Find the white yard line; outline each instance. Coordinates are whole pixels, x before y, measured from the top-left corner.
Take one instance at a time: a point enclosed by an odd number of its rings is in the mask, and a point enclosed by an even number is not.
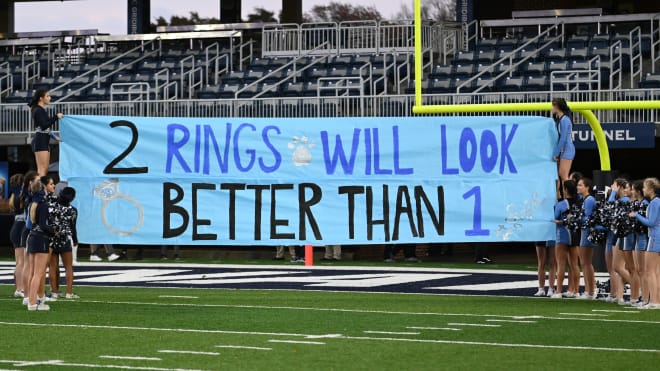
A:
[[[160,295],[157,297],[162,298],[175,298],[192,299],[197,299],[200,297],[194,296],[193,296],[175,295]]]
[[[418,335],[421,333],[417,332],[396,332],[384,331],[380,331],[366,330],[368,331],[363,331],[364,333],[371,334],[381,334],[400,335]]]
[[[270,339],[272,340],[268,340],[268,342],[275,343],[281,343],[298,344],[317,345],[325,345],[325,343],[323,342],[308,341],[288,340],[276,340]]]
[[[594,309],[591,311],[595,312],[614,313],[631,313],[629,314],[636,313],[640,313],[640,311],[621,310],[604,310]],[[636,309],[638,308],[633,308]]]
[[[456,331],[460,331],[462,330],[458,328],[442,327],[424,327],[408,326],[407,329],[427,330],[437,330]]]
[[[492,319],[487,319],[486,322],[494,322],[513,323],[537,323],[537,321],[523,320],[510,320]]]
[[[130,356],[125,356],[105,355],[100,355],[99,358],[108,359],[114,359],[131,360],[135,360],[154,361],[161,361],[161,358],[153,357]]]
[[[561,315],[581,316],[589,316],[602,317],[606,317],[609,315],[603,314],[585,313],[558,313]]]
[[[484,324],[466,323],[448,323],[449,326],[459,326],[478,327],[501,327],[501,325],[488,324]]]
[[[60,363],[47,363],[52,361],[37,362],[37,361],[5,360],[0,359],[0,363],[7,363],[16,365],[19,364],[27,364],[55,366],[60,366],[68,368],[77,367],[92,369],[119,369],[132,370],[155,371],[203,371],[205,370],[193,369],[177,369],[169,368],[147,367],[132,366],[120,365],[98,364],[70,363],[60,361]]]
[[[272,350],[272,348],[262,347],[245,346],[229,345],[217,345],[214,347],[221,348],[239,349],[258,350],[263,350],[267,351]]]
[[[158,350],[159,353],[164,353],[181,354],[202,355],[207,355],[216,356],[221,354],[217,352],[207,352],[197,351],[177,350]]]
[[[47,361],[28,361],[18,362],[14,364],[14,366],[21,367],[33,366],[48,365],[55,365],[63,363],[65,361],[59,360],[51,360]]]

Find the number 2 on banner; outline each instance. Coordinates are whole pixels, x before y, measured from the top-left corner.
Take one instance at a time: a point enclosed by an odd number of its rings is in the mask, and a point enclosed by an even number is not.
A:
[[[117,168],[117,164],[127,157],[133,150],[136,146],[138,141],[138,130],[134,123],[124,120],[118,120],[120,121],[115,121],[109,124],[110,128],[123,127],[128,127],[131,131],[132,136],[131,141],[128,147],[105,167],[103,173],[106,174],[139,174],[148,173],[148,167],[137,167]]]
[[[475,200],[473,215],[473,228],[465,231],[465,236],[486,236],[490,235],[490,230],[486,229],[482,229],[482,213],[481,202],[482,204],[481,195],[481,186],[475,186],[463,195],[464,200],[474,196]]]

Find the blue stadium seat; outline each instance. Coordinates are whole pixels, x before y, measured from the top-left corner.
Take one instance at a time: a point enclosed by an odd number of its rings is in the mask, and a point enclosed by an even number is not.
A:
[[[660,89],[660,74],[646,74],[640,82],[638,87],[645,89]]]
[[[542,77],[537,77],[530,76],[526,78],[526,80],[525,87],[526,85],[526,90],[531,91],[545,91],[549,90],[549,82],[548,78],[544,76]]]
[[[288,82],[290,83],[284,85],[282,89],[282,96],[287,97],[297,97],[302,96],[303,93],[305,89],[304,83],[302,82]]]
[[[455,56],[453,60],[454,64],[470,64],[476,61],[477,60],[475,51],[470,51],[466,52],[460,52],[456,55]]]
[[[548,65],[548,72],[550,73],[554,71],[564,71],[568,70],[568,62],[564,60],[562,61],[551,61]]]
[[[546,74],[547,70],[547,64],[544,62],[529,62],[524,66],[524,70],[526,74]]]
[[[220,98],[221,86],[219,85],[207,85],[198,90],[196,95],[198,99],[215,99]]]
[[[219,98],[230,99],[236,98],[235,97],[235,93],[243,86],[237,83],[224,83],[223,85],[222,83],[219,93]]]
[[[574,35],[567,39],[565,45],[568,49],[580,49],[585,48],[588,46],[589,38],[588,36],[580,36]]]
[[[575,49],[571,49],[570,54],[570,60],[573,61],[583,61],[589,59],[590,54],[590,50],[586,47],[582,47],[584,48]]]
[[[454,76],[458,78],[469,77],[470,77],[474,74],[475,66],[471,64],[469,65],[456,65],[455,71],[454,72]]]
[[[31,98],[31,91],[27,90],[15,90],[8,96],[3,100],[6,103],[21,103],[28,104]]]
[[[567,59],[567,53],[566,49],[561,48],[563,49],[553,49],[547,50],[544,54],[544,56],[545,60],[550,61],[562,61]]]
[[[523,90],[524,78],[522,77],[506,77],[497,83],[497,88],[499,91],[510,92],[517,92]]]
[[[480,51],[480,52],[477,56],[477,61],[480,63],[492,63],[497,60],[496,59],[496,51]]]
[[[588,46],[591,49],[609,48],[610,44],[610,39],[609,35],[594,35],[589,42]]]

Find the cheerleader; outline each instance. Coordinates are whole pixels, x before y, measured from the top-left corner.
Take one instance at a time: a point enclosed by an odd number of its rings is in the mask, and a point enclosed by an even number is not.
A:
[[[22,231],[25,227],[25,220],[20,200],[24,178],[23,174],[16,174],[10,177],[9,186],[9,204],[10,210],[14,215],[14,220],[10,232],[10,239],[14,249],[15,263],[14,277],[15,279],[15,290],[14,297],[23,298],[25,291],[25,285],[23,275],[25,260],[25,247],[21,245],[21,237]]]
[[[576,152],[572,137],[572,128],[573,124],[570,110],[566,102],[563,98],[556,98],[552,100],[552,113],[556,120],[557,129],[559,133],[559,139],[553,152],[553,158],[558,164],[559,183],[569,179],[569,174]]]
[[[56,203],[52,208],[51,217],[54,225],[59,233],[51,239],[52,254],[50,262],[50,270],[51,298],[57,298],[59,295],[59,256],[61,256],[64,267],[66,271],[66,299],[73,299],[80,298],[73,291],[73,247],[78,245],[76,229],[77,210],[71,204],[75,197],[75,190],[70,187],[66,187],[61,191]]]
[[[582,218],[581,220],[582,226],[580,242],[578,249],[579,261],[583,268],[585,291],[577,298],[582,299],[595,299],[595,274],[593,264],[593,258],[594,248],[598,247],[588,239],[590,231],[587,225],[588,218],[594,213],[596,205],[596,201],[592,194],[592,181],[585,177],[578,182],[577,188],[578,194],[582,196],[583,200],[582,205]]]
[[[646,217],[637,212],[632,212],[628,215],[635,218],[648,228],[648,242],[647,251],[644,259],[645,263],[644,271],[646,276],[649,295],[649,303],[639,308],[648,309],[660,309],[660,181],[656,178],[649,178],[644,181],[643,188],[643,192],[644,196],[651,200],[647,208]]]
[[[48,262],[50,237],[55,234],[48,222],[49,212],[43,185],[39,181],[32,184],[31,189],[33,193],[32,201],[28,207],[30,220],[32,225],[27,241],[27,246],[29,253],[29,259],[32,272],[30,279],[28,298],[28,311],[48,311],[50,308],[45,302],[37,299],[37,294],[40,284],[43,283]]]
[[[648,299],[648,284],[644,272],[645,261],[644,260],[648,242],[648,228],[635,219],[635,222],[633,227],[635,240],[635,248],[633,254],[635,269],[635,273],[640,283],[640,297],[636,302],[631,296],[631,305],[636,306],[642,306]],[[644,196],[643,187],[644,181],[640,180],[634,182],[632,186],[633,211],[640,213],[642,216],[646,215],[646,210],[648,206],[649,202]]]
[[[58,113],[50,117],[44,108],[51,102],[51,97],[47,89],[37,89],[34,94],[32,101],[29,103],[36,132],[33,136],[31,146],[34,153],[37,166],[37,170],[40,176],[44,176],[47,174],[50,161],[50,148],[49,143],[51,138],[60,141],[60,138],[51,131],[52,127],[57,121],[63,117],[63,113]]]
[[[630,303],[624,299],[624,293],[625,283],[631,284],[631,300],[637,301],[639,294],[639,281],[636,275],[632,274],[635,270],[632,252],[634,245],[634,236],[631,229],[625,227],[625,214],[630,213],[625,211],[629,209],[631,188],[630,184],[626,179],[618,178],[612,185],[612,193],[609,201],[616,199],[612,213],[612,231],[615,236],[615,242],[612,251],[612,266],[616,275],[612,278],[616,279],[616,283],[615,290],[610,290],[615,294],[617,301],[620,305],[626,305]],[[618,216],[625,212],[623,223]]]
[[[22,276],[23,284],[25,288],[25,295],[23,299],[23,305],[28,305],[27,293],[29,292],[29,282],[33,271],[28,256],[29,254],[27,248],[27,238],[29,234],[31,223],[28,223],[29,219],[29,214],[27,206],[32,202],[33,195],[31,191],[31,188],[34,183],[39,182],[39,177],[36,171],[30,171],[25,174],[19,204],[23,213],[23,218],[25,222],[21,231],[20,232],[20,246],[24,249],[25,253]]]
[[[568,263],[569,269],[569,280],[568,291],[565,296],[568,297],[575,297],[574,293],[578,291],[577,285],[574,286],[576,276],[579,283],[579,273],[577,253],[574,242],[572,240],[572,234],[566,224],[569,215],[575,204],[577,191],[576,184],[571,180],[563,181],[563,193],[566,198],[559,200],[555,207],[556,242],[557,280],[556,292],[551,298],[562,298],[563,284],[565,273],[565,267]]]

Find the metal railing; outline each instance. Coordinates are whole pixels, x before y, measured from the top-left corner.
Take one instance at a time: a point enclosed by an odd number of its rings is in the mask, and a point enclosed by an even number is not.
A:
[[[474,47],[476,48],[477,43],[480,31],[479,20],[474,20],[469,23],[465,23],[463,27],[463,38],[462,51],[469,51],[470,44],[474,39]],[[474,32],[471,30],[474,29]]]
[[[254,40],[249,40],[243,43],[238,46],[239,56],[239,70],[241,70],[253,60],[254,56]]]
[[[130,107],[139,109],[129,109],[129,111],[138,112],[143,115],[150,116],[150,104],[143,105],[142,102],[149,102],[151,89],[148,83],[144,82],[137,82],[133,83],[112,83],[110,89],[110,99],[111,103],[117,101],[116,97],[125,96],[127,99],[119,99],[120,102],[116,104],[111,104],[109,108],[110,115],[115,115],[117,111],[125,111],[125,109],[121,109]],[[137,106],[130,104],[134,104],[138,102]]]
[[[180,92],[182,100],[186,98],[185,93],[188,93],[187,99],[191,99],[195,96],[195,91],[203,86],[204,82],[204,70],[201,65],[197,65],[196,60],[194,55],[190,55],[180,60],[180,84],[181,88]]]
[[[338,23],[331,22],[325,23],[283,24],[265,26],[262,30],[262,57],[313,55],[331,55],[365,53],[379,54],[386,52],[412,53],[414,49],[414,26],[412,21],[408,20],[378,21],[369,20],[365,21],[350,21]],[[423,44],[425,48],[433,47],[433,30],[436,26],[425,20],[423,27]],[[321,44],[324,48],[318,48]]]
[[[11,65],[7,62],[2,62],[0,65],[0,102],[2,102],[2,97],[6,94],[10,94],[13,90],[13,76],[11,72]]]
[[[656,73],[656,65],[660,60],[660,12],[652,17],[651,22],[651,32],[650,36],[651,46],[651,65],[652,73]]]
[[[585,90],[586,91],[601,91],[601,81],[600,56],[596,56],[587,62],[589,67],[585,70],[578,70],[552,71],[550,78],[550,89],[553,93],[558,90],[569,91]],[[563,86],[565,89],[555,89],[555,86]]]
[[[24,65],[22,69],[22,73],[23,89],[29,89],[32,85],[35,82],[39,79],[41,75],[40,70],[40,61],[36,60],[31,62],[26,65]]]
[[[67,115],[111,115],[165,117],[292,117],[312,118],[320,116],[333,117],[356,117],[387,116],[400,117],[413,116],[414,95],[344,96],[319,97],[222,99],[206,100],[150,100],[144,94],[142,100],[89,102],[60,102],[53,104],[50,110],[62,112]],[[548,91],[530,92],[517,92],[423,95],[423,104],[457,104],[549,102],[553,97],[563,97],[570,101],[629,101],[655,99],[660,99],[660,89],[628,89],[620,90],[552,92]],[[30,134],[32,130],[29,109],[24,103],[0,105],[0,132],[16,134]],[[660,121],[660,110],[623,110],[621,111],[594,111],[595,115],[604,122],[636,123]],[[549,111],[528,111],[519,114],[549,116]],[[585,120],[579,115],[575,115],[575,124],[585,124]],[[135,98],[140,88],[135,85],[131,98]],[[470,113],[456,113],[449,116],[474,116]],[[510,113],[489,113],[484,115],[497,116],[506,115]]]
[[[623,77],[622,78],[623,67],[622,63],[623,59],[623,53],[622,42],[618,40],[610,46],[609,51],[609,60],[607,63],[609,67],[610,71],[609,82],[609,89],[616,90],[621,89],[622,85]]]
[[[643,69],[642,40],[642,35],[641,28],[638,26],[629,32],[630,67],[630,88],[635,88],[635,79],[637,76],[637,82],[641,81],[643,74]]]

